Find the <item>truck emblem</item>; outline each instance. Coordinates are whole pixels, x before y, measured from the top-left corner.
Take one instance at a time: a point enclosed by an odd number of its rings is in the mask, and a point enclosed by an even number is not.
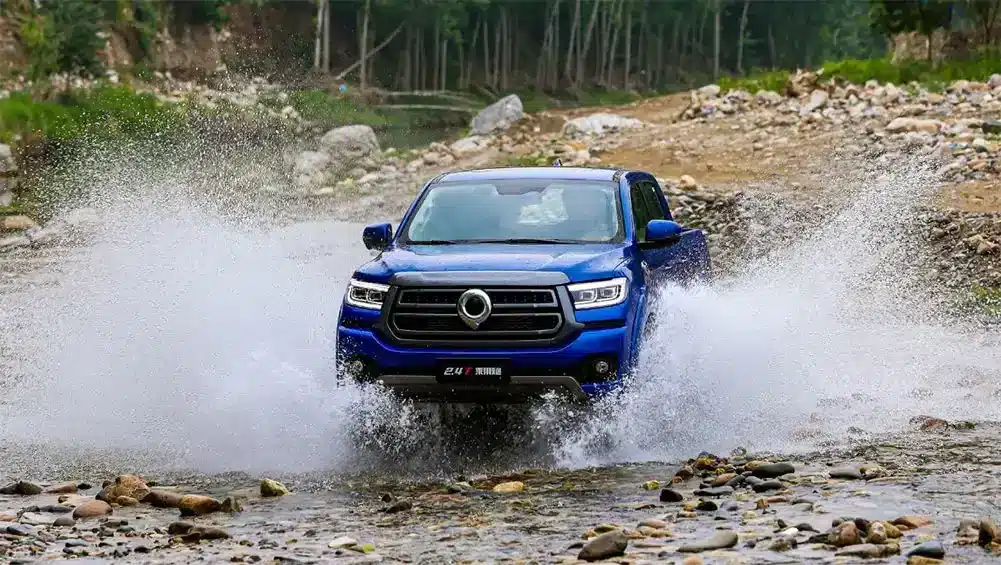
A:
[[[489,297],[484,291],[477,289],[469,289],[460,296],[457,305],[458,314],[464,323],[472,329],[476,329],[490,316],[492,309],[492,305]]]

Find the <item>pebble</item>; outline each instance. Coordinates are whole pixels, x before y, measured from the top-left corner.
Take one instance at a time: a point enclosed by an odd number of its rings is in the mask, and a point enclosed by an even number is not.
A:
[[[834,469],[829,472],[829,476],[833,479],[859,480],[863,478],[861,469],[857,467],[843,467],[841,468]]]
[[[261,480],[260,487],[260,492],[262,497],[278,497],[286,495],[290,492],[281,482],[266,478]]]
[[[992,521],[988,519],[984,519],[980,521],[979,527],[978,544],[981,546],[986,546],[995,543],[1001,543],[1001,529]]]
[[[720,487],[714,487],[697,490],[693,493],[697,496],[702,496],[717,497],[730,496],[734,494],[734,488],[727,486],[722,486]]]
[[[785,462],[779,463],[767,463],[756,466],[752,470],[752,475],[759,478],[771,479],[780,477],[784,475],[794,473],[795,469],[793,465]]]
[[[179,506],[181,516],[195,516],[208,514],[221,510],[222,502],[207,496],[199,495],[184,495],[181,499]]]
[[[624,555],[628,545],[628,540],[621,530],[613,530],[599,535],[585,543],[578,555],[578,559],[585,561],[596,561]]]
[[[180,493],[170,491],[156,490],[152,490],[142,501],[158,508],[179,508],[183,497]]]
[[[780,480],[767,480],[752,485],[752,489],[756,492],[765,492],[773,490],[780,490],[786,487],[784,485]]]
[[[908,557],[913,556],[923,557],[935,559],[943,559],[945,556],[945,549],[942,543],[938,541],[929,541],[921,544],[911,549],[907,554]]]
[[[676,503],[684,501],[684,496],[679,492],[673,489],[666,488],[661,490],[660,496],[659,498],[661,502],[672,503]]]
[[[906,515],[898,518],[893,521],[892,524],[898,526],[904,526],[909,529],[918,529],[932,524],[932,522],[927,516],[913,515]]]
[[[18,481],[19,482],[0,488],[0,494],[7,495],[12,495],[31,496],[41,494],[43,491],[42,487],[36,484],[24,481]]]
[[[511,481],[509,482],[503,482],[498,484],[493,487],[492,491],[496,493],[507,494],[524,492],[525,488],[525,484],[520,481]]]
[[[734,547],[738,541],[738,534],[732,531],[720,531],[707,539],[686,543],[678,547],[677,551],[684,553],[699,553],[701,552]]]
[[[112,507],[106,502],[94,499],[85,502],[77,506],[72,513],[72,517],[77,520],[81,519],[85,519],[108,515],[113,513]]]
[[[861,540],[861,535],[854,521],[846,521],[835,526],[833,530],[829,533],[827,543],[836,547],[845,547],[860,544]]]
[[[875,558],[880,558],[898,554],[900,550],[896,544],[879,545],[865,543],[867,544],[859,544],[845,547],[835,553],[835,557],[852,557]]]

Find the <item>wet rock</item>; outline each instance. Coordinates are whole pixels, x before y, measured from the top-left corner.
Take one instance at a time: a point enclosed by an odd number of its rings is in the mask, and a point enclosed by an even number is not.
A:
[[[507,494],[523,492],[525,489],[524,483],[520,481],[510,481],[508,482],[503,482],[498,484],[493,487],[492,491],[496,493]]]
[[[942,543],[938,541],[930,541],[919,545],[908,551],[907,556],[910,557],[912,556],[923,557],[934,559],[943,559],[945,556],[945,549]]]
[[[135,506],[139,504],[139,501],[134,498],[126,496],[120,496],[114,500],[114,503],[118,504],[118,505],[127,507],[131,506]]]
[[[243,511],[243,506],[239,498],[231,496],[225,498],[222,502],[221,511],[229,514],[238,513]]]
[[[688,555],[681,561],[681,565],[703,565],[704,562],[700,555]]]
[[[137,501],[142,500],[150,493],[150,489],[144,480],[137,476],[128,474],[117,476],[113,483],[106,486],[97,498],[103,500],[110,502],[115,502],[122,497],[133,499]]]
[[[15,536],[27,536],[32,535],[35,531],[35,529],[29,525],[25,524],[13,524],[6,527],[5,532],[8,534]]]
[[[932,524],[932,522],[927,516],[913,515],[905,515],[907,516],[902,516],[892,521],[893,525],[906,527],[908,529],[916,529],[927,526]]]
[[[40,494],[44,491],[39,485],[25,481],[17,481],[19,482],[0,488],[0,494],[7,495],[12,495],[31,496]]]
[[[961,520],[957,529],[957,541],[961,543],[973,543],[979,538],[980,524],[977,520],[967,519]]]
[[[773,539],[768,548],[771,551],[781,552],[788,551],[797,547],[797,542],[794,536],[780,535]]]
[[[180,502],[179,508],[182,516],[196,516],[203,515],[219,511],[222,506],[221,502],[208,496],[198,495],[184,495]]]
[[[78,484],[71,482],[48,486],[43,492],[53,494],[67,494],[76,493],[78,490]]]
[[[724,473],[719,475],[712,481],[711,486],[716,487],[726,486],[730,481],[738,477],[737,473]]]
[[[333,549],[344,548],[355,546],[359,543],[357,540],[353,538],[345,536],[336,538],[328,543],[328,547]]]
[[[829,476],[833,479],[860,480],[863,478],[862,472],[860,467],[843,467],[834,469],[829,472]]]
[[[390,514],[402,512],[411,510],[413,506],[412,502],[406,500],[402,500],[396,502],[384,509],[384,512]]]
[[[811,93],[809,100],[803,105],[800,111],[800,116],[805,116],[827,105],[829,97],[828,93],[823,90],[816,90]]]
[[[585,543],[578,555],[578,559],[586,561],[595,561],[624,555],[628,545],[628,540],[621,530],[613,530],[599,535]]]
[[[660,488],[660,482],[656,480],[652,480],[644,483],[643,486],[644,490],[656,490]]]
[[[991,134],[1001,134],[1001,121],[995,120],[986,120],[981,124],[981,128],[984,133]]]
[[[784,475],[794,473],[795,469],[792,464],[784,462],[778,463],[767,463],[756,466],[752,470],[752,475],[759,478],[768,479],[772,479],[780,477]]]
[[[676,503],[684,501],[684,496],[679,492],[673,489],[666,488],[661,490],[659,498],[661,502],[670,503]]]
[[[197,525],[190,529],[186,533],[181,536],[182,541],[189,543],[197,543],[195,542],[223,539],[227,539],[231,537],[229,533],[225,530],[217,527]]]
[[[866,543],[875,544],[881,544],[886,543],[888,538],[885,525],[881,522],[872,522],[869,526],[866,538]]]
[[[55,519],[53,523],[54,526],[65,527],[69,527],[75,525],[75,518],[71,515],[63,515]]]
[[[734,547],[738,541],[738,534],[732,531],[720,531],[707,539],[683,544],[676,551],[686,553],[697,553]]]
[[[835,553],[835,557],[847,557],[878,558],[887,557],[898,554],[900,550],[896,544],[879,545],[873,544],[859,544],[845,547]]]
[[[784,484],[778,480],[767,480],[752,485],[752,489],[756,492],[765,492],[773,490],[780,490],[784,488]]]
[[[280,497],[289,494],[289,490],[281,483],[277,481],[264,478],[260,484],[260,492],[262,497]]]
[[[714,502],[710,500],[700,500],[696,505],[695,509],[701,511],[714,511],[718,510],[718,505]]]
[[[105,501],[95,499],[87,501],[77,506],[72,513],[72,517],[77,520],[93,518],[109,515],[113,512],[112,507]]]
[[[179,508],[183,497],[180,493],[171,491],[157,490],[152,490],[147,496],[142,499],[142,502],[150,504],[155,507],[160,508]]]
[[[516,94],[511,94],[501,99],[480,111],[472,120],[470,126],[470,135],[486,135],[508,129],[524,117],[524,111],[522,102]]]
[[[827,543],[836,547],[843,547],[860,544],[861,542],[861,534],[853,521],[848,521],[837,525],[829,534]]]
[[[987,519],[982,519],[979,524],[978,544],[981,546],[987,546],[993,543],[996,544],[1001,542],[1001,528],[991,520]]]
[[[942,560],[918,556],[911,556],[906,560],[907,565],[939,565],[943,563]]]
[[[730,496],[734,494],[734,488],[727,486],[723,486],[719,487],[715,487],[697,490],[694,494],[698,496],[717,497]]]

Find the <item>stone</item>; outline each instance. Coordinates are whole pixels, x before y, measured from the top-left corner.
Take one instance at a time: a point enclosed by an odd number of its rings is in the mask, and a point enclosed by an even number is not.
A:
[[[332,129],[322,136],[320,140],[321,151],[330,156],[330,161],[342,167],[357,160],[380,153],[380,148],[375,132],[369,125],[350,125]]]
[[[738,475],[735,473],[724,473],[719,475],[714,478],[711,484],[712,487],[719,487],[727,485],[731,480],[735,479]]]
[[[335,539],[328,543],[328,547],[332,549],[346,548],[348,547],[355,546],[359,543],[356,539],[346,536],[342,536]]]
[[[684,501],[684,496],[679,492],[673,489],[666,488],[661,490],[659,498],[661,502],[672,503],[676,503]]]
[[[183,541],[187,543],[193,543],[205,540],[210,540],[227,539],[231,537],[227,531],[218,527],[196,525],[188,530],[186,533],[181,536]]]
[[[25,481],[19,481],[0,489],[0,494],[7,495],[34,496],[42,493],[43,491],[42,487],[36,484]]]
[[[487,137],[476,135],[472,135],[460,139],[452,143],[449,148],[455,155],[466,155],[480,152],[487,148],[489,142]]]
[[[53,523],[54,526],[67,527],[73,526],[75,523],[75,518],[71,515],[63,515],[55,519]]]
[[[859,544],[861,543],[861,534],[853,521],[848,521],[837,525],[828,535],[828,544],[838,547],[844,547]]]
[[[131,506],[135,506],[139,504],[139,501],[134,498],[126,496],[120,496],[114,500],[114,503],[118,504],[118,505],[127,507]]]
[[[222,502],[221,507],[221,511],[231,514],[238,513],[243,511],[243,506],[241,500],[232,496],[230,496],[225,498]]]
[[[766,492],[772,490],[780,490],[784,488],[784,485],[778,480],[769,480],[756,483],[752,483],[752,489],[756,492]]]
[[[991,520],[985,518],[980,521],[979,525],[978,544],[981,546],[987,546],[993,543],[996,544],[1001,543],[1001,528]]]
[[[321,184],[325,181],[326,169],[330,164],[331,158],[327,153],[315,151],[303,151],[296,158],[293,167],[294,180],[298,186],[316,186]]]
[[[76,493],[78,490],[78,484],[71,482],[48,486],[43,492],[53,494],[67,494]]]
[[[599,535],[585,543],[578,555],[578,559],[585,561],[596,561],[624,555],[628,545],[628,540],[621,530],[613,530]]]
[[[470,135],[487,135],[506,130],[524,117],[524,110],[522,102],[516,94],[511,94],[490,105],[479,112],[472,120],[470,126]]]
[[[943,559],[945,556],[945,549],[942,543],[938,541],[930,541],[921,544],[911,549],[907,554],[908,557],[915,556],[936,559]]]
[[[524,483],[520,481],[510,481],[508,482],[503,482],[498,484],[493,487],[492,491],[496,493],[509,494],[522,492],[526,489]]]
[[[900,548],[895,544],[880,545],[872,544],[858,544],[845,547],[835,553],[836,557],[880,558],[898,554]]]
[[[26,215],[11,215],[0,217],[0,231],[23,231],[39,227],[37,223]]]
[[[906,117],[900,117],[891,121],[885,128],[887,132],[892,133],[917,132],[922,132],[934,134],[938,134],[944,127],[943,123],[937,120]]]
[[[945,562],[941,560],[919,556],[911,556],[906,561],[907,565],[939,565]]]
[[[7,534],[14,536],[27,536],[31,535],[35,533],[35,529],[31,526],[26,524],[13,524],[7,526],[5,530]]]
[[[893,525],[906,527],[908,529],[915,529],[927,526],[932,524],[932,522],[928,517],[917,515],[907,515],[899,517],[891,522]]]
[[[405,500],[400,500],[402,501],[397,501],[384,509],[384,512],[390,514],[402,512],[411,510],[413,506],[412,502]]]
[[[183,497],[180,493],[171,491],[157,490],[152,490],[140,501],[150,504],[155,507],[160,508],[179,508]]]
[[[752,471],[752,475],[756,477],[768,479],[780,477],[784,475],[794,473],[795,469],[793,465],[785,462],[781,462],[779,463],[767,463],[756,466]]]
[[[10,146],[5,144],[0,143],[0,176],[7,176],[17,171],[18,169],[17,164]]]
[[[800,111],[800,116],[806,116],[815,111],[822,108],[827,105],[829,96],[826,90],[814,90],[811,94],[809,99],[803,106]]]
[[[122,497],[138,500],[142,500],[149,494],[151,490],[144,480],[135,475],[127,475],[119,475],[113,482],[105,487],[102,492],[98,495],[98,499],[113,502]]]
[[[703,565],[704,562],[700,555],[688,555],[681,561],[681,565]]]
[[[261,480],[260,487],[260,492],[262,497],[278,497],[286,495],[290,492],[286,486],[279,482],[274,480],[265,478]]]
[[[707,539],[686,543],[678,547],[677,551],[683,553],[698,553],[720,549],[730,548],[736,546],[738,541],[738,536],[736,532],[727,530],[718,532]]]
[[[734,489],[728,486],[723,486],[719,487],[711,487],[709,488],[697,490],[693,493],[697,496],[720,497],[733,495]]]
[[[640,120],[607,113],[597,113],[567,121],[563,128],[563,135],[570,137],[593,136],[601,136],[608,133],[642,128],[645,124]]]
[[[981,128],[984,133],[993,134],[1001,134],[1001,121],[997,120],[986,120],[981,124]]]
[[[698,187],[697,181],[690,175],[685,174],[679,178],[678,187],[683,190],[696,190]]]
[[[93,499],[95,500],[89,500],[77,506],[72,513],[72,517],[77,520],[93,518],[112,514],[113,510],[110,504],[102,500]]]
[[[960,520],[957,530],[957,540],[969,543],[978,540],[980,529],[980,524],[977,520],[967,519]]]
[[[870,522],[866,539],[866,543],[877,544],[885,544],[888,538],[885,525],[881,522]]]
[[[833,479],[860,480],[863,478],[861,468],[857,467],[842,467],[840,468],[833,469],[829,472],[829,476]]]
[[[222,502],[210,497],[201,495],[184,495],[181,500],[179,506],[181,516],[197,516],[212,513],[221,510]]]

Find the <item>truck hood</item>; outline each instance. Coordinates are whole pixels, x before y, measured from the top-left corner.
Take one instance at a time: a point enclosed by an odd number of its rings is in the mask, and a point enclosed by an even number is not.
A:
[[[469,244],[465,245],[420,245],[390,248],[359,268],[357,272],[365,279],[375,282],[386,282],[394,274],[404,272],[448,271],[453,272],[494,271],[551,271],[563,273],[573,282],[583,282],[616,276],[616,268],[626,260],[627,248],[620,244],[572,244],[558,245],[536,244]]]

